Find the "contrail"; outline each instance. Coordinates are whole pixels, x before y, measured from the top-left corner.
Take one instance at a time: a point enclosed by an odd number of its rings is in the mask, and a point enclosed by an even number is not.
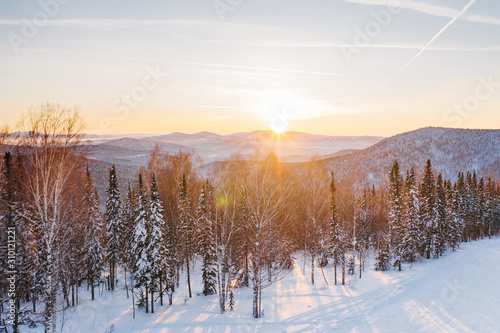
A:
[[[399,73],[405,69],[419,57],[437,38],[443,33],[458,19],[472,6],[476,0],[471,0],[468,4],[439,31],[415,56],[402,67],[399,69],[398,73]],[[379,86],[376,90],[378,90],[384,86],[394,75],[390,77]]]

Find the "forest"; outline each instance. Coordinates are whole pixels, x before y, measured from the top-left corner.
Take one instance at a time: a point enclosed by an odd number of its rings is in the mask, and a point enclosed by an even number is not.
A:
[[[408,170],[401,170],[397,160],[388,171],[384,185],[361,188],[334,176],[338,173],[318,158],[302,164],[284,163],[273,153],[257,153],[249,160],[236,155],[220,163],[208,176],[197,172],[194,153],[163,153],[155,149],[133,183],[123,183],[114,165],[109,171],[106,195],[99,198],[87,158],[80,147],[86,144],[83,136],[84,122],[77,110],[48,103],[31,110],[24,116],[18,132],[3,131],[0,140],[1,162],[0,195],[1,261],[0,280],[1,310],[6,313],[12,305],[18,311],[12,323],[15,332],[19,332],[19,325],[44,325],[46,333],[56,331],[56,315],[65,307],[78,307],[78,293],[89,292],[93,299],[99,296],[98,289],[116,290],[118,279],[124,285],[134,311],[153,313],[158,306],[168,306],[180,284],[186,284],[192,298],[192,265],[201,266],[203,295],[218,295],[220,314],[234,307],[234,289],[251,288],[253,295],[252,309],[248,309],[255,319],[262,317],[261,300],[262,290],[283,278],[291,268],[298,252],[302,252],[310,263],[310,283],[314,284],[323,267],[333,264],[335,284],[343,285],[347,275],[356,275],[361,279],[364,270],[402,270],[402,263],[439,258],[445,251],[458,249],[461,243],[498,235],[500,227],[500,183],[491,175],[479,175],[473,170],[462,170],[454,181],[443,178],[440,172],[433,169],[431,160]],[[365,266],[365,258],[375,255],[375,267]],[[7,279],[15,274],[14,292]]]

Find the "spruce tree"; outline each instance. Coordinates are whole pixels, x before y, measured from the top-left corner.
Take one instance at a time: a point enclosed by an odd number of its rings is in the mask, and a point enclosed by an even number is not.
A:
[[[150,259],[151,265],[151,284],[150,288],[151,294],[151,313],[154,313],[154,293],[155,289],[159,289],[161,297],[163,293],[162,286],[162,277],[167,270],[167,251],[165,241],[164,230],[165,226],[163,205],[160,199],[155,174],[153,173],[151,181],[151,189],[149,205],[149,228],[150,231],[147,255]]]
[[[402,188],[402,178],[400,174],[399,164],[396,160],[389,175],[389,214],[390,242],[391,252],[395,261],[393,265],[398,266],[398,270],[401,271],[401,265],[405,254],[404,251],[404,238],[406,230],[403,221],[403,211]]]
[[[422,239],[421,234],[420,209],[420,198],[416,181],[414,170],[412,167],[411,169],[407,174],[405,184],[405,209],[404,222],[407,231],[405,234],[403,242],[404,244],[405,260],[412,262],[416,261],[419,257],[419,247]]]
[[[102,245],[104,238],[104,226],[103,220],[99,206],[99,201],[97,192],[90,177],[90,172],[87,166],[86,171],[86,180],[84,188],[84,194],[81,206],[82,210],[80,219],[83,224],[84,234],[84,260],[87,280],[91,287],[91,292],[92,300],[95,300],[95,286],[99,284],[104,265],[104,249]]]
[[[388,236],[382,233],[381,238],[381,239],[379,243],[379,247],[378,252],[375,258],[376,263],[375,264],[375,269],[378,271],[386,271],[389,269],[390,265],[390,252],[389,245],[390,241],[388,240]]]
[[[136,287],[146,287],[145,299],[141,300],[146,309],[148,313],[148,288],[151,282],[151,274],[152,266],[151,259],[148,255],[148,248],[150,241],[150,237],[151,233],[148,221],[149,217],[148,210],[148,202],[143,183],[142,175],[139,173],[137,189],[137,202],[134,213],[135,219],[134,240],[133,244],[134,264],[133,272]]]
[[[442,255],[446,248],[446,236],[448,232],[447,217],[447,213],[446,206],[447,208],[445,186],[442,177],[440,173],[437,178],[436,195],[435,217],[434,236],[434,240],[433,257],[438,258]]]
[[[183,245],[184,256],[184,260],[186,267],[187,282],[188,286],[189,297],[192,298],[191,283],[190,264],[193,248],[193,223],[191,213],[190,215],[191,205],[188,193],[187,180],[185,174],[183,174],[182,179],[179,184],[179,191],[178,210],[179,222],[181,237]]]
[[[429,260],[432,252],[435,233],[435,200],[436,202],[435,193],[435,180],[430,159],[429,159],[426,164],[425,170],[420,192],[421,198],[421,218],[424,229],[422,231],[423,235],[421,251],[421,255],[424,255]]]
[[[459,214],[459,206],[460,208],[459,199],[460,195],[456,184],[452,187],[451,183],[452,182],[448,181],[446,187],[446,196],[447,194],[446,205],[447,231],[446,238],[447,242],[454,252],[457,247],[458,247],[461,240],[462,234],[463,225],[462,220]]]
[[[340,241],[340,227],[338,218],[337,213],[337,191],[336,184],[333,172],[331,174],[330,192],[331,200],[331,209],[330,230],[331,248],[331,252],[333,257],[334,263],[334,280],[335,286],[337,283],[337,266],[339,262],[341,246]]]
[[[215,223],[213,213],[212,190],[208,180],[202,187],[198,202],[197,212],[198,220],[198,228],[199,232],[198,239],[198,246],[202,259],[202,272],[203,290],[202,292],[205,296],[215,294],[217,287],[217,271],[215,263],[216,259],[216,255],[215,240],[216,236]]]
[[[120,258],[120,220],[120,212],[121,206],[120,199],[120,195],[115,165],[113,165],[109,174],[109,185],[107,190],[106,209],[105,216],[107,232],[106,230],[107,238],[107,254],[106,258],[109,265],[109,271],[110,275],[109,280],[109,286],[111,290],[114,290],[116,278],[116,271],[118,262]]]

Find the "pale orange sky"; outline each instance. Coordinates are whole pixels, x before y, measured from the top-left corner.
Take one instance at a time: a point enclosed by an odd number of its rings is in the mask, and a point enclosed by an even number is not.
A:
[[[402,0],[399,8],[388,7],[383,0],[289,1],[279,0],[272,3],[262,0],[247,2],[223,12],[216,9],[211,1],[126,2],[119,5],[110,1],[72,1],[49,13],[38,4],[6,0],[0,6],[0,57],[0,96],[1,124],[15,125],[28,106],[49,100],[79,106],[87,124],[87,131],[96,134],[193,132],[208,131],[222,134],[278,127],[288,130],[331,135],[370,135],[387,136],[426,126],[477,128],[500,128],[500,39],[500,4],[495,0],[448,0],[444,1]],[[43,12],[49,18],[33,35],[26,35],[26,21]]]

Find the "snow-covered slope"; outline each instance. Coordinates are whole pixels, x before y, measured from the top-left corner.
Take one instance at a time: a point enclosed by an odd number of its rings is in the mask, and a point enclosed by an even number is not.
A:
[[[306,275],[302,271],[302,259],[298,259],[293,270],[281,281],[263,291],[264,317],[258,320],[251,318],[251,288],[236,289],[235,294],[236,305],[234,311],[228,311],[223,315],[219,314],[217,296],[195,296],[188,300],[184,284],[176,291],[173,305],[156,306],[155,314],[147,314],[141,309],[136,311],[136,319],[132,319],[131,299],[127,299],[123,290],[112,292],[106,291],[94,301],[88,300],[88,293],[83,286],[80,291],[83,299],[80,305],[65,312],[63,332],[104,332],[113,325],[116,332],[124,333],[203,332],[385,332],[500,332],[500,289],[497,284],[500,273],[500,238],[463,244],[459,251],[446,253],[440,260],[426,260],[421,263],[403,266],[403,271],[376,272],[368,262],[362,279],[349,276],[346,286],[333,286],[333,269],[329,265],[325,269],[326,284],[319,269],[316,275],[316,285],[311,285],[309,277],[310,267],[306,265]],[[201,292],[201,282],[196,280],[193,292]],[[33,330],[23,327],[23,332],[43,332],[41,327]],[[64,314],[58,313],[60,320]]]
[[[333,169],[338,179],[356,183],[365,186],[376,185],[387,181],[387,174],[395,160],[399,161],[402,170],[404,171],[414,166],[417,173],[421,173],[427,159],[431,159],[435,170],[440,170],[445,178],[455,180],[459,172],[476,171],[482,176],[493,174],[500,177],[500,130],[478,130],[435,128],[424,128],[418,130],[397,135],[386,139],[366,149],[351,154],[333,158],[326,160],[327,165]]]

